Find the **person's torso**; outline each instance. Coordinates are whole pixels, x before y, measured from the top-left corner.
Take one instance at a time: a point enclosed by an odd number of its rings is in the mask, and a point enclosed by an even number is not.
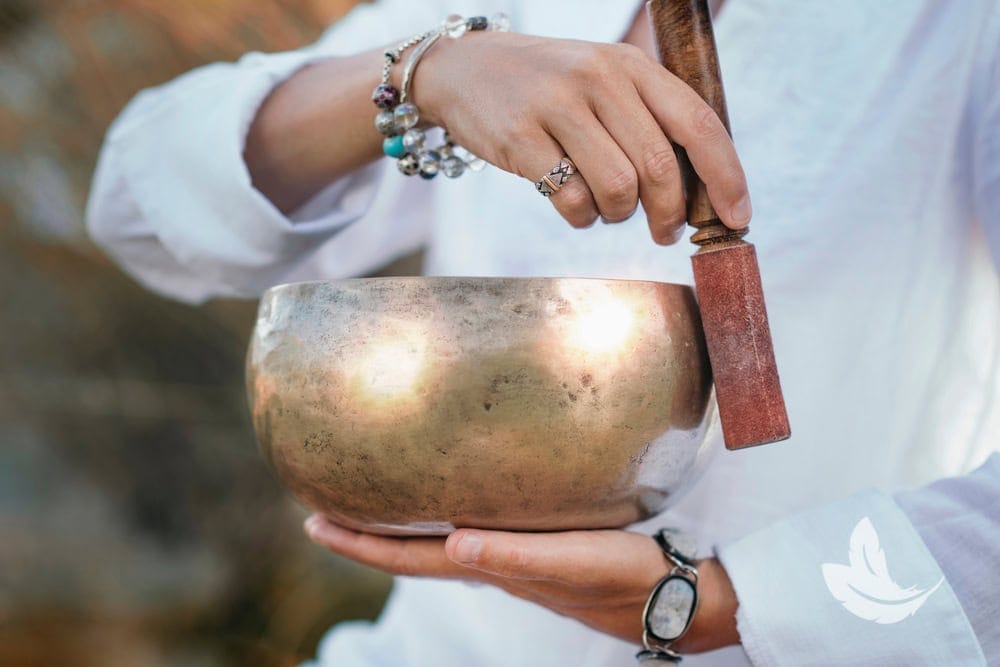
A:
[[[733,133],[748,176],[755,214],[748,239],[757,247],[777,357],[793,432],[791,441],[739,452],[718,452],[704,478],[676,505],[647,526],[681,525],[698,534],[704,547],[741,536],[784,515],[873,486],[891,490],[966,471],[997,447],[1000,297],[997,276],[973,211],[968,102],[989,1],[787,2],[780,0],[726,0],[715,26]],[[492,169],[434,186],[434,226],[426,272],[439,275],[588,276],[691,282],[690,243],[663,248],[651,242],[641,209],[628,223],[573,231],[526,180]],[[463,619],[462,639],[471,653],[478,641],[500,648],[496,665],[576,664],[596,667],[631,664],[633,648],[491,590],[448,584],[447,610]],[[614,42],[626,32],[637,8],[634,3],[599,0],[532,2],[506,3],[519,32]],[[394,609],[427,607],[428,582],[403,582]],[[690,665],[733,665],[745,660],[736,649],[721,655],[685,659]],[[503,8],[498,2],[465,2],[470,6]]]

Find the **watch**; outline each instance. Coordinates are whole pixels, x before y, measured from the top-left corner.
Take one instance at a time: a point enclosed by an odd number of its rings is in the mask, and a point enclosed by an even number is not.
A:
[[[655,662],[681,662],[681,656],[670,647],[672,643],[681,638],[689,628],[698,604],[697,587],[698,572],[695,563],[696,544],[690,537],[674,529],[662,529],[653,536],[671,567],[670,572],[657,583],[647,601],[643,614],[643,640],[644,650],[638,653],[636,657],[640,663]]]

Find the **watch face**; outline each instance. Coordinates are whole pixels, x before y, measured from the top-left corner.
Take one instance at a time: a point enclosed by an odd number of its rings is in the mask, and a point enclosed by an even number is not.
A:
[[[678,575],[672,575],[661,580],[650,599],[646,616],[647,631],[660,641],[669,642],[681,637],[690,623],[696,607],[697,594],[694,583],[686,577]]]

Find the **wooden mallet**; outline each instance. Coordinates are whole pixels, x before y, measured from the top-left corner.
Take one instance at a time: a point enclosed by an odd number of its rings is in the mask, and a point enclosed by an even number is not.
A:
[[[790,428],[779,382],[755,249],[742,239],[748,229],[732,230],[723,225],[710,203],[706,188],[693,169],[683,148],[674,145],[686,186],[688,223],[698,230],[691,239],[699,248],[692,258],[695,285],[712,369],[725,444],[728,449],[737,449],[788,439]],[[729,132],[729,123],[711,20],[707,0],[650,0],[648,5],[662,64],[696,91],[716,112]]]

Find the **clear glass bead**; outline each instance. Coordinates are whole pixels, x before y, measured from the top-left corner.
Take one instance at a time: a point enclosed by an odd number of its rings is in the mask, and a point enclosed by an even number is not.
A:
[[[445,20],[444,25],[445,31],[449,38],[456,39],[461,37],[467,32],[467,22],[462,16],[455,14],[448,16]]]
[[[494,31],[503,32],[508,32],[511,28],[511,21],[507,14],[502,12],[498,12],[491,17],[490,22],[490,29]]]
[[[408,151],[417,152],[422,148],[425,140],[425,135],[424,131],[418,128],[412,128],[407,130],[403,137],[403,142],[404,146]]]
[[[419,120],[419,113],[417,107],[411,103],[402,103],[397,106],[394,111],[394,120],[397,130],[407,130],[416,125]]]
[[[465,161],[468,168],[473,172],[481,172],[487,165],[486,161],[474,155],[469,154]]]
[[[430,175],[435,174],[440,170],[440,155],[435,151],[427,151],[420,156],[419,161],[419,168],[422,174],[426,174]]]
[[[382,134],[387,136],[395,133],[395,118],[393,112],[388,110],[385,110],[378,113],[375,117],[374,123],[377,130]]]
[[[464,173],[466,166],[463,160],[456,156],[450,156],[442,159],[441,164],[441,169],[447,178],[457,178]]]
[[[452,144],[445,144],[436,149],[440,155],[442,159],[450,157],[454,155],[454,150]]]

